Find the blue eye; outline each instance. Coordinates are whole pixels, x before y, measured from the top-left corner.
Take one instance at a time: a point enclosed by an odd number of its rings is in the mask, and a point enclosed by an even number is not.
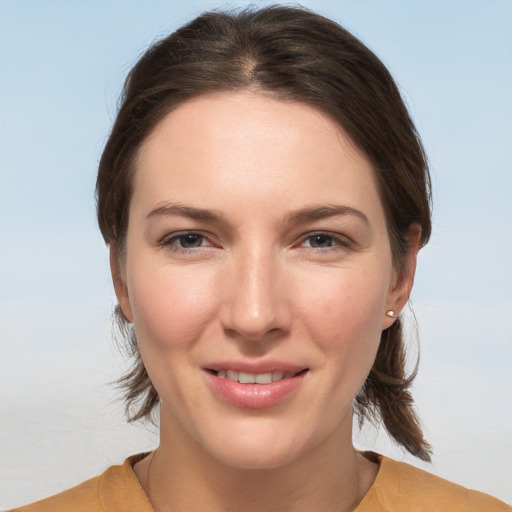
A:
[[[309,245],[314,248],[321,248],[330,247],[334,245],[335,241],[333,237],[329,235],[320,234],[316,235],[312,235],[306,239],[309,240]]]
[[[178,243],[181,248],[188,249],[197,248],[202,246],[204,240],[204,236],[194,233],[188,233],[190,234],[185,234],[174,237],[174,241]]]
[[[350,247],[350,242],[342,237],[326,233],[315,233],[305,237],[303,241],[303,245],[310,248],[315,249],[325,249],[345,247]]]
[[[205,236],[199,233],[193,232],[181,232],[173,235],[163,240],[161,243],[162,246],[174,251],[189,251],[201,248],[207,245],[207,240]]]

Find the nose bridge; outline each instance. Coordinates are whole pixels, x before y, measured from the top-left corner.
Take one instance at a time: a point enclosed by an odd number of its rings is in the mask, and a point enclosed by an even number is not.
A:
[[[255,340],[262,339],[268,332],[278,329],[287,330],[288,316],[284,290],[282,288],[282,268],[279,259],[273,250],[265,244],[254,243],[250,246],[239,251],[234,254],[230,271],[229,287],[224,306],[223,323],[225,328],[236,332],[245,338]]]

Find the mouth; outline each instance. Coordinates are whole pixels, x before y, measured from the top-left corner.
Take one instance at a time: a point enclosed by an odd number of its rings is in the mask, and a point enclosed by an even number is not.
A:
[[[269,384],[280,381],[284,379],[289,379],[305,373],[310,369],[306,368],[297,372],[283,371],[279,370],[270,372],[260,373],[251,373],[242,371],[228,370],[207,370],[212,374],[220,378],[224,378],[236,382],[243,384]]]
[[[251,409],[263,409],[275,406],[293,397],[303,385],[305,375],[309,372],[309,368],[301,368],[294,365],[269,363],[257,365],[240,363],[222,363],[205,368],[205,373],[208,377],[207,382],[214,395],[222,401],[238,408]]]

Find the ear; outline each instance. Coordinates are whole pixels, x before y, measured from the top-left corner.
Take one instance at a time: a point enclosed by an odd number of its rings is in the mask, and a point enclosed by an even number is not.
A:
[[[122,263],[118,255],[113,243],[110,243],[110,263],[111,273],[118,304],[125,319],[132,323],[133,323],[133,315],[124,276],[123,267]]]
[[[382,330],[386,329],[392,325],[406,304],[410,296],[414,280],[418,252],[420,247],[421,229],[419,225],[415,224],[410,227],[408,238],[409,249],[405,256],[401,271],[396,273],[395,278],[389,293],[382,324]],[[388,316],[386,312],[393,312],[395,316]]]

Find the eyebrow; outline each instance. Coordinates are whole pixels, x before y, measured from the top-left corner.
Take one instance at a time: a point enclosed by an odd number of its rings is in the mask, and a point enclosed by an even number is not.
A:
[[[285,220],[285,224],[301,224],[336,216],[345,216],[349,215],[354,216],[362,220],[366,225],[370,224],[367,216],[359,210],[348,206],[340,205],[323,205],[319,206],[314,206],[293,211],[286,215]],[[178,203],[164,203],[151,210],[146,217],[146,219],[161,216],[166,217],[177,216],[206,221],[221,223],[227,223],[221,213],[216,211],[183,205]]]
[[[162,216],[166,217],[175,216],[187,217],[192,219],[209,221],[214,222],[220,222],[224,219],[220,213],[210,210],[187,206],[177,203],[164,203],[151,210],[146,217],[146,219],[153,217]]]
[[[324,205],[320,206],[315,206],[294,211],[289,213],[286,217],[286,222],[292,224],[300,224],[314,221],[340,215],[345,216],[349,215],[354,216],[362,220],[366,225],[370,225],[368,217],[362,212],[352,207],[341,205]]]

